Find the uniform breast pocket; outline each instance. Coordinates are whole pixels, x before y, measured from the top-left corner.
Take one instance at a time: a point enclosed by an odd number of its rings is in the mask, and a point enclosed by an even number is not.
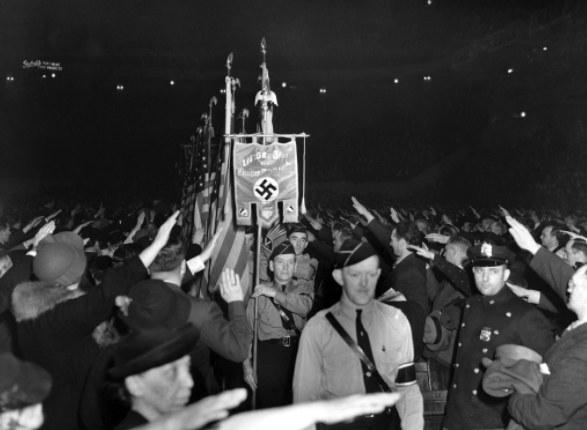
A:
[[[354,384],[353,381],[356,377],[355,373],[356,371],[355,367],[357,358],[353,353],[345,354],[324,358],[324,384],[327,391],[338,396],[354,394],[353,389]]]

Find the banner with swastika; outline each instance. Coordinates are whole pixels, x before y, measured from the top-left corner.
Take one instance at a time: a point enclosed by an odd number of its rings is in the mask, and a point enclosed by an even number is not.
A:
[[[258,222],[266,228],[272,224],[279,218],[277,202],[283,202],[283,222],[298,222],[298,175],[296,145],[295,140],[285,143],[276,142],[269,145],[235,142],[233,149],[233,170],[235,187],[236,217],[238,225],[252,225],[251,203],[256,204]]]

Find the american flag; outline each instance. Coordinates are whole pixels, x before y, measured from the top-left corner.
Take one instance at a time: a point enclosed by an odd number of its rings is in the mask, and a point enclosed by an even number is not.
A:
[[[210,195],[213,191],[214,185],[215,172],[209,164],[212,156],[209,152],[209,143],[214,135],[213,127],[206,127],[204,135],[196,155],[197,165],[198,170],[195,191],[195,203],[192,205],[193,223],[195,229],[202,228],[206,229],[210,211]]]
[[[209,286],[209,290],[214,290],[220,278],[222,272],[226,268],[231,268],[238,274],[241,280],[241,285],[245,292],[250,286],[249,271],[247,265],[247,250],[245,247],[245,228],[241,226],[236,225],[233,215],[233,208],[231,190],[231,178],[229,166],[230,162],[230,145],[226,144],[224,150],[224,161],[220,170],[220,178],[218,192],[218,197],[215,202],[218,206],[216,211],[215,224],[215,231],[222,228],[215,251],[213,253],[209,267],[205,272],[205,277]]]
[[[201,170],[201,156],[200,152],[203,145],[200,138],[196,141],[195,135],[191,146],[184,146],[185,153],[184,156],[183,177],[181,203],[180,207],[185,216],[182,228],[182,236],[190,239],[193,227],[193,221],[194,204],[198,187],[198,182]]]

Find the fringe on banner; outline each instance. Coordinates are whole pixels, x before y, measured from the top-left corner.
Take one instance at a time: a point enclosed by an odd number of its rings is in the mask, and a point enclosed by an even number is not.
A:
[[[245,203],[239,202],[238,204],[237,202],[236,219],[237,225],[249,226],[252,225],[252,216],[251,203]]]
[[[297,197],[296,199],[286,200],[283,201],[283,223],[297,223],[299,220],[299,214],[297,202]]]

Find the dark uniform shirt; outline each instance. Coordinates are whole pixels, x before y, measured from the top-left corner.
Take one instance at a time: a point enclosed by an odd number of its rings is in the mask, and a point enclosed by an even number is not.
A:
[[[480,361],[484,357],[493,358],[495,350],[498,346],[506,344],[516,344],[530,348],[542,356],[554,342],[553,336],[547,321],[541,312],[512,293],[505,285],[495,296],[476,295],[467,299],[458,341],[454,375],[450,390],[444,426],[447,430],[464,429],[501,429],[506,427],[509,420],[506,412],[507,398],[494,398],[483,392],[482,381],[485,370]]]

